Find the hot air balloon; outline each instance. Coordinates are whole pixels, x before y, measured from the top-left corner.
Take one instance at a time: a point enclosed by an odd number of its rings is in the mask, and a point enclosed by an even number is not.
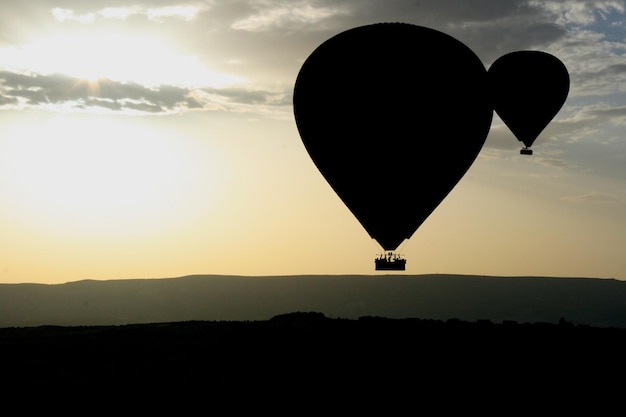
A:
[[[486,69],[477,56],[465,45],[451,36],[429,28],[403,23],[379,23],[353,28],[335,35],[318,46],[303,63],[296,79],[293,98],[295,120],[301,139],[312,160],[332,188],[372,238],[376,240],[386,254],[376,261],[376,269],[405,269],[405,260],[391,255],[405,239],[409,239],[465,174],[482,148],[491,124],[493,111],[486,94]]]
[[[520,154],[532,155],[531,146],[539,135],[552,120],[561,108],[567,97],[569,91],[570,81],[568,72],[564,64],[556,57],[545,52],[525,50],[506,54],[497,59],[489,68],[488,75],[494,110],[513,133],[525,145]]]

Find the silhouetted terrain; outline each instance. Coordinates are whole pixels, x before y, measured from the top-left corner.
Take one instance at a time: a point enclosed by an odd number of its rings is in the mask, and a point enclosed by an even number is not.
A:
[[[348,406],[351,410],[382,406],[394,415],[409,406],[422,406],[435,398],[453,396],[457,402],[463,396],[487,402],[479,407],[498,405],[492,399],[516,401],[523,395],[523,405],[544,404],[546,399],[558,404],[562,398],[554,391],[585,392],[583,398],[589,399],[589,386],[620,388],[616,379],[625,369],[623,352],[626,347],[626,329],[588,327],[567,322],[524,324],[509,322],[498,324],[488,321],[435,320],[364,317],[357,319],[329,318],[318,312],[294,312],[259,321],[197,321],[109,326],[47,326],[0,329],[0,364],[3,392],[47,392],[51,389],[65,393],[88,392],[107,404],[129,398],[136,403],[157,406],[167,399],[177,398],[181,406],[191,402],[204,404],[207,397],[212,408],[218,403],[238,409],[244,406],[287,407],[290,401],[302,402],[309,407]],[[141,390],[161,392],[164,398],[138,395]],[[469,404],[453,402],[441,406],[466,408]],[[569,396],[567,404],[579,403]],[[113,392],[109,397],[102,397],[102,392]]]
[[[165,397],[150,397],[148,402],[157,408],[163,400],[176,398],[177,404],[219,404],[239,410],[243,407],[289,408],[287,400],[301,403],[306,409],[342,406],[367,413],[374,404],[385,409],[383,415],[395,415],[435,398],[455,396],[457,403],[436,403],[444,409],[469,406],[459,396],[475,401],[487,395],[516,404],[521,393],[528,408],[548,400],[560,405],[555,389],[568,391],[570,405],[591,388],[601,389],[604,395],[621,386],[614,382],[626,369],[623,353],[626,349],[626,283],[613,280],[549,278],[508,278],[438,275],[416,276],[311,276],[271,277],[196,276],[153,280],[83,281],[59,285],[9,284],[0,285],[0,385],[5,396],[10,392],[88,392],[109,404],[125,404],[129,400],[144,407],[146,398],[138,394],[140,389],[165,393]]]
[[[543,322],[557,324],[561,318],[571,323],[599,327],[626,327],[626,282],[608,279],[519,277],[492,277],[455,275],[307,276],[253,277],[204,275],[165,279],[150,279],[95,281],[88,280],[56,285],[28,284],[0,284],[0,327],[55,325],[67,326],[90,325],[116,325],[183,321],[266,320],[277,315],[299,311],[318,311],[330,318],[356,319],[363,316],[376,316],[390,318],[411,318],[445,320],[458,319],[466,321],[487,320],[497,323],[508,321],[523,323]]]

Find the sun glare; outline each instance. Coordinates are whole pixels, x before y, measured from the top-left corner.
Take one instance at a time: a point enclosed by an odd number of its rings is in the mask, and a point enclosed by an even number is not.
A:
[[[17,69],[26,69],[46,74],[55,73],[62,73],[89,80],[105,78],[125,82],[131,81],[148,86],[165,84],[189,87],[201,87],[205,86],[220,87],[240,82],[241,78],[228,74],[222,74],[212,71],[196,56],[181,53],[164,40],[154,37],[105,33],[107,34],[90,34],[54,36],[39,40],[29,45],[9,50],[0,51],[0,65]]]
[[[80,235],[95,238],[120,238],[134,236],[147,236],[177,227],[186,222],[193,221],[193,216],[204,216],[218,197],[220,185],[224,177],[223,164],[211,155],[205,145],[179,135],[175,137],[130,122],[96,118],[80,119],[75,116],[64,116],[53,122],[0,142],[0,180],[10,208],[21,221],[38,230],[46,230],[58,236]]]

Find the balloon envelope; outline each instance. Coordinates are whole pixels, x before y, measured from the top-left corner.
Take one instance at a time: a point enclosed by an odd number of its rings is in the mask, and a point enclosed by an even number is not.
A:
[[[296,124],[305,147],[322,175],[370,235],[386,250],[395,250],[404,240],[409,238],[448,194],[470,167],[483,145],[490,127],[493,111],[486,94],[486,69],[477,56],[461,42],[441,32],[416,25],[396,23],[380,23],[351,29],[330,38],[315,49],[302,66],[295,82],[293,101]]]
[[[489,67],[488,74],[494,110],[514,134],[519,141],[523,142],[526,147],[530,147],[539,135],[552,120],[561,108],[567,97],[569,91],[570,81],[568,72],[565,66],[559,59],[552,55],[541,51],[517,51],[501,56]]]

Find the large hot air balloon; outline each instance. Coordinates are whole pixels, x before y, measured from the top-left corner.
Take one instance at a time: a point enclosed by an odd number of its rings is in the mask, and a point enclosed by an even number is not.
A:
[[[545,52],[525,50],[506,54],[497,59],[489,68],[488,75],[494,110],[513,133],[519,141],[523,142],[526,147],[521,150],[522,154],[532,154],[531,146],[539,135],[552,120],[561,108],[567,97],[569,91],[570,81],[568,72],[564,64],[556,57]]]
[[[338,34],[319,45],[303,63],[295,83],[293,101],[296,124],[305,148],[323,176],[371,237],[378,242],[387,255],[391,255],[405,239],[409,238],[449,193],[470,167],[483,145],[491,124],[493,111],[486,94],[486,69],[477,56],[465,45],[447,34],[429,28],[403,23],[380,23],[354,28]],[[384,258],[377,262],[377,269],[404,269],[404,262],[395,263],[393,259]]]

